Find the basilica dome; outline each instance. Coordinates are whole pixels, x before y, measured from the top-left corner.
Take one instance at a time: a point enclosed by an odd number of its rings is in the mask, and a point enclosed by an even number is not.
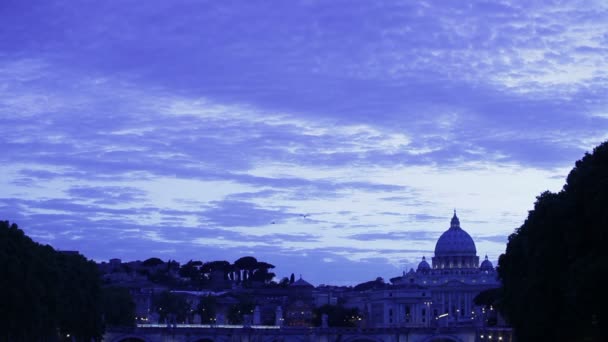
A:
[[[435,257],[452,256],[476,256],[476,247],[474,242],[470,235],[460,227],[460,222],[455,212],[451,221],[450,228],[441,235],[436,244],[435,251]]]
[[[426,259],[423,255],[422,261],[419,263],[417,268],[417,272],[423,271],[427,271],[431,269],[431,268],[427,261],[426,260]]]
[[[494,268],[492,262],[488,260],[488,256],[486,254],[485,259],[482,263],[481,262],[480,269],[483,271],[492,271]]]

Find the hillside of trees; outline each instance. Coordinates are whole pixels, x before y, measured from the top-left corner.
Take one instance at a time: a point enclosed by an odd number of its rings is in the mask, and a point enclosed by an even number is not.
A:
[[[223,260],[207,261],[191,260],[182,265],[173,260],[164,261],[156,257],[150,258],[143,261],[120,262],[114,263],[101,263],[99,266],[104,284],[116,284],[132,282],[148,282],[168,287],[173,289],[190,290],[200,290],[204,289],[213,290],[227,289],[235,285],[245,288],[276,287],[285,287],[294,281],[284,276],[279,282],[274,281],[275,273],[271,271],[275,266],[266,262],[260,261],[250,255],[238,259],[233,263]]]

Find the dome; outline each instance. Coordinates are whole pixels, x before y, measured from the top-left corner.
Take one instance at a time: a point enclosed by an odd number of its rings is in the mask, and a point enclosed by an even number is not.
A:
[[[427,271],[429,271],[431,268],[431,264],[430,266],[428,262],[426,262],[426,257],[422,257],[422,261],[418,264],[418,268],[416,268],[416,272]]]
[[[469,234],[460,227],[460,223],[455,211],[451,222],[450,228],[441,235],[437,242],[435,249],[435,256],[476,256],[476,249],[474,241]]]
[[[314,286],[308,282],[301,278],[303,277],[300,274],[300,278],[296,281],[288,286],[290,286],[290,287],[309,288],[314,288]]]
[[[480,270],[485,271],[493,270],[494,268],[492,263],[488,259],[487,254],[485,257],[485,260],[481,263],[480,268]]]
[[[426,260],[424,256],[423,255],[422,261],[418,264],[417,271],[417,272],[430,270],[431,268],[427,261]]]

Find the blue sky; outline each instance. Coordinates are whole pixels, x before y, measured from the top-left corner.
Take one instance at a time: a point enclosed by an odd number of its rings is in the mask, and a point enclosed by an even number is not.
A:
[[[276,265],[277,276],[300,274],[314,284],[354,284],[380,276],[389,279],[416,265],[423,255],[430,257],[455,208],[463,226],[475,239],[479,256],[488,255],[493,262],[504,250],[507,236],[522,223],[540,191],[559,190],[574,162],[608,137],[608,4],[603,1],[309,1],[3,1],[0,7],[0,219],[15,221],[35,240],[62,249],[75,249],[99,262],[114,257],[130,260],[158,257],[179,260],[235,260],[247,254]]]

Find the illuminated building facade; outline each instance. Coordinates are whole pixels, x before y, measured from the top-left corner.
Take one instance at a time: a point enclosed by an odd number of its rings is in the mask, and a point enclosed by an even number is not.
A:
[[[363,293],[348,301],[358,306],[364,314],[366,327],[422,327],[445,326],[485,326],[489,318],[496,321],[496,315],[493,308],[484,308],[474,305],[474,298],[483,290],[500,287],[495,270],[487,255],[480,265],[475,244],[470,235],[460,227],[459,220],[455,212],[448,229],[444,232],[437,241],[431,266],[424,255],[416,270],[411,269],[399,277],[390,279],[393,285]]]

